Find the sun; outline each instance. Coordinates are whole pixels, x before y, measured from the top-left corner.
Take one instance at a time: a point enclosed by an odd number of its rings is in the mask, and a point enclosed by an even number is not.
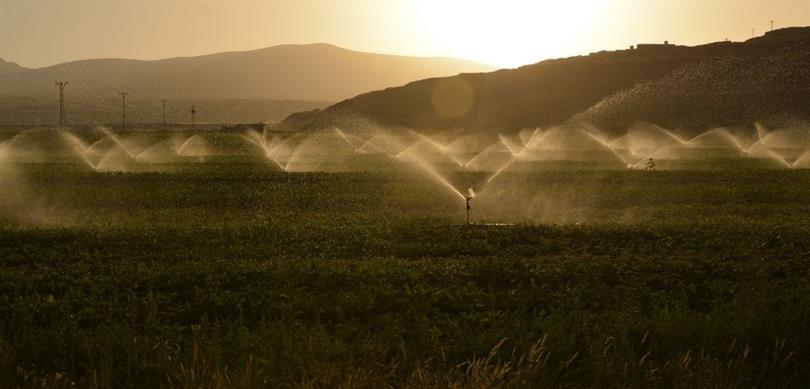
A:
[[[580,43],[591,31],[594,20],[604,10],[599,0],[539,1],[503,0],[499,1],[411,0],[406,6],[414,19],[413,33],[437,51],[502,67],[513,67],[535,62],[540,59],[575,54],[578,47],[585,47]]]

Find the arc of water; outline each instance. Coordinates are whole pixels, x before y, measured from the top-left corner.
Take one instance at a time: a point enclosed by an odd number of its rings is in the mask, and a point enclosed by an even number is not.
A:
[[[112,150],[108,152],[99,160],[99,161],[96,166],[96,170],[104,169],[104,167],[107,162],[111,157],[113,151]]]
[[[465,169],[486,155],[495,153],[494,149],[498,148],[499,146],[506,149],[510,156],[509,160],[511,160],[514,155],[508,147],[503,142],[499,140],[499,141],[495,143],[490,145],[472,158],[464,165]],[[508,163],[508,161],[505,162]]]
[[[518,135],[520,140],[523,144],[524,148],[529,146],[538,136],[542,138],[548,133],[543,131],[540,127],[536,127],[529,136],[524,139],[523,133],[524,134],[523,130],[520,131]]]
[[[507,163],[500,168],[495,171],[486,181],[487,185],[488,184],[501,174],[516,162],[518,161],[518,157],[514,157]]]
[[[439,150],[440,152],[448,157],[460,167],[464,167],[463,162],[459,160],[454,156],[450,153],[447,152],[448,144],[447,146],[443,145],[429,137],[423,134],[419,133],[415,131],[410,131]]]
[[[517,154],[513,155],[512,159],[507,163],[497,170],[487,179],[486,183],[488,184],[492,181],[499,176],[516,162],[523,158],[524,153],[540,144],[548,136],[549,132],[540,132],[540,128],[536,128],[532,135],[526,143],[524,148],[520,150]]]
[[[525,147],[519,147],[516,145],[511,144],[511,142],[506,139],[504,135],[499,133],[498,136],[499,141],[508,149],[510,153],[514,156],[518,155]]]
[[[688,143],[689,142],[671,131],[660,127],[658,126],[654,126],[655,129],[662,132],[666,135],[670,137],[678,142],[683,145],[684,144]]]
[[[185,137],[188,135],[182,134],[178,134],[171,137],[167,140],[169,147],[175,154],[179,154],[180,149],[191,136]]]
[[[101,138],[88,145],[89,146],[85,149],[85,153],[89,153],[92,151],[105,140],[109,139],[109,137],[105,136]]]
[[[126,163],[132,163],[137,164],[138,161],[131,156],[126,150],[121,149],[119,150],[113,149],[105,153],[103,157],[99,161],[96,165],[95,170],[100,171],[109,171],[118,170],[125,171],[125,169],[111,169],[108,165],[112,164],[112,159],[116,157],[116,153],[123,150],[125,158],[129,158],[129,160],[126,160]],[[122,166],[127,166],[126,164]]]
[[[292,163],[296,161],[299,158],[303,148],[304,143],[306,143],[307,139],[304,139],[294,148],[285,162],[284,167],[284,171],[289,172]],[[287,140],[292,139],[291,137]]]
[[[279,142],[275,145],[271,145],[268,152],[268,156],[279,165],[280,168],[286,172],[289,172],[289,167],[294,155],[295,155],[297,150],[300,148],[300,143],[297,147],[292,148],[286,160],[282,163],[282,159],[277,157],[278,150],[289,143],[294,139],[302,137],[298,134],[297,134],[288,137]]]
[[[737,138],[732,135],[726,130],[721,128],[717,128],[703,133],[689,140],[686,144],[688,145],[692,145],[701,139],[714,134],[717,134],[726,139],[730,142],[741,151],[745,153],[746,149]]]
[[[72,134],[64,130],[59,129],[59,132],[62,137],[67,139],[68,143],[74,148],[74,152],[80,157],[80,159],[92,169],[97,170],[98,165],[93,163],[86,154],[89,149],[89,146],[85,146],[79,138]]]
[[[241,139],[246,142],[248,146],[258,148],[259,151],[265,155],[267,154],[267,147],[266,143],[261,135],[256,132],[252,130],[247,130],[249,131],[243,134],[238,134]],[[249,134],[254,133],[256,138],[252,138]]]
[[[376,144],[372,141],[373,137],[366,141],[366,142],[362,148],[367,146],[375,149],[393,159],[397,158],[397,154],[393,154],[388,151],[388,150],[381,147]]]
[[[442,174],[437,171],[434,167],[418,158],[411,158],[414,162],[420,165],[423,169],[426,172],[433,177],[443,185],[461,198],[466,199],[463,193],[454,187]]]
[[[142,160],[147,153],[158,147],[159,147],[162,142],[158,142],[154,144],[153,144],[137,154],[135,158],[137,160]]]
[[[183,142],[177,150],[177,154],[182,156],[185,149],[190,143],[193,139],[197,138],[202,139],[199,135],[192,135]]]
[[[245,136],[247,140],[252,142],[263,150],[265,157],[275,164],[279,169],[284,170],[284,166],[272,155],[271,150],[271,146],[267,142],[264,134],[259,134],[255,131],[249,130],[249,134]]]
[[[339,128],[335,127],[334,129],[337,134],[356,152],[361,148],[365,142],[364,140],[360,138],[355,136],[359,141],[364,143],[359,145],[356,145],[349,137],[350,135],[345,133],[341,130]]]
[[[267,157],[274,163],[283,171],[287,172],[286,166],[283,164],[270,153],[266,153]]]
[[[83,154],[86,153],[89,148],[89,146],[75,135],[63,129],[59,129],[58,132],[72,147],[78,147],[78,150],[73,150]]]
[[[515,155],[504,165],[495,171],[493,173],[487,180],[486,183],[488,184],[505,171],[515,163],[521,159],[526,151],[529,150],[541,142],[547,136],[547,132],[538,138],[533,140],[531,139],[528,141],[526,146]]]
[[[127,146],[110,130],[106,128],[102,128],[102,132],[106,135],[122,150],[131,158],[136,158],[137,156],[127,148]]]
[[[757,134],[759,142],[760,141],[766,137],[768,133],[767,129],[760,123],[755,121],[754,126],[755,127]]]
[[[773,150],[768,144],[769,139],[776,136],[780,131],[769,132],[760,122],[755,122],[754,125],[756,129],[758,140],[751,145],[746,151],[747,154],[758,148],[766,154],[766,156],[777,161],[781,164],[791,168],[796,168],[807,159],[810,158],[810,150],[804,152],[791,163],[782,155]],[[806,130],[804,131],[799,131],[799,135],[803,132],[807,139],[810,139],[810,130]]]
[[[10,140],[7,139],[0,143],[0,156],[4,156],[7,149],[8,149],[10,142],[11,144]]]
[[[20,138],[21,137],[30,132],[30,130],[26,130],[16,134],[4,142],[2,149],[0,149],[0,152],[5,153],[13,144],[17,142]]]
[[[796,168],[801,166],[801,165],[805,163],[810,162],[810,150],[807,150],[802,154],[793,162],[792,167]]]
[[[390,157],[392,157],[392,155],[377,146],[369,141],[366,141],[361,147],[355,150],[356,153],[363,154],[362,150],[366,148],[371,148],[375,153],[384,154]],[[364,153],[367,154],[369,153]]]
[[[266,141],[263,136],[257,132],[253,130],[248,130],[243,134],[238,134],[247,141],[257,146],[262,149],[265,153],[268,151]]]
[[[628,161],[623,157],[606,142],[594,134],[589,131],[585,130],[579,130],[581,131],[588,135],[599,143],[608,150],[616,157],[625,165],[627,165]]]
[[[541,131],[538,127],[535,131],[532,136],[529,140],[525,148],[520,152],[526,151],[526,150],[537,146],[546,140],[551,131]]]
[[[403,157],[410,154],[409,153],[409,152],[416,147],[426,141],[420,140],[416,142],[407,147],[402,151],[394,156],[395,160]]]
[[[794,164],[789,163],[786,159],[777,153],[770,149],[766,147],[763,147],[762,150],[765,154],[769,158],[774,160],[788,168],[793,168],[796,161],[794,161]]]

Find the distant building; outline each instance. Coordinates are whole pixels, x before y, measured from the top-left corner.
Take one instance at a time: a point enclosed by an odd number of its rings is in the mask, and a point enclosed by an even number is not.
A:
[[[617,53],[638,52],[642,55],[668,55],[672,54],[671,49],[678,48],[686,47],[668,43],[670,42],[665,40],[663,44],[642,43],[635,45],[631,45],[625,50],[607,51],[603,50],[598,52],[591,52],[589,56],[602,56]]]
[[[662,49],[677,47],[677,45],[673,45],[668,42],[669,41],[665,41],[664,40],[664,44],[660,44],[640,43],[636,45],[636,49],[639,50]]]

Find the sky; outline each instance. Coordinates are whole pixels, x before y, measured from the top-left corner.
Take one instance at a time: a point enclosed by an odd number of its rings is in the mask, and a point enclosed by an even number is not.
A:
[[[86,58],[122,58],[153,59],[255,49],[282,44],[329,43],[353,50],[403,55],[457,57],[500,67],[514,67],[542,60],[623,48],[633,44],[663,42],[692,45],[728,39],[738,41],[767,32],[773,19],[775,28],[810,25],[810,0],[765,1],[743,0],[555,0],[400,0],[359,1],[197,0],[0,0],[0,58],[28,67],[40,67]]]

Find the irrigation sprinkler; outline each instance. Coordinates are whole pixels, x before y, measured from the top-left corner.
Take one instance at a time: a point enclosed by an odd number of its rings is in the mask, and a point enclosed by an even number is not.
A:
[[[471,203],[472,199],[476,197],[476,193],[471,187],[467,189],[467,193],[464,197],[466,204],[466,222],[467,226],[472,224],[471,219]]]
[[[471,203],[472,197],[470,196],[465,196],[466,204],[466,224],[469,225],[471,224],[471,220],[470,216],[471,212]]]

